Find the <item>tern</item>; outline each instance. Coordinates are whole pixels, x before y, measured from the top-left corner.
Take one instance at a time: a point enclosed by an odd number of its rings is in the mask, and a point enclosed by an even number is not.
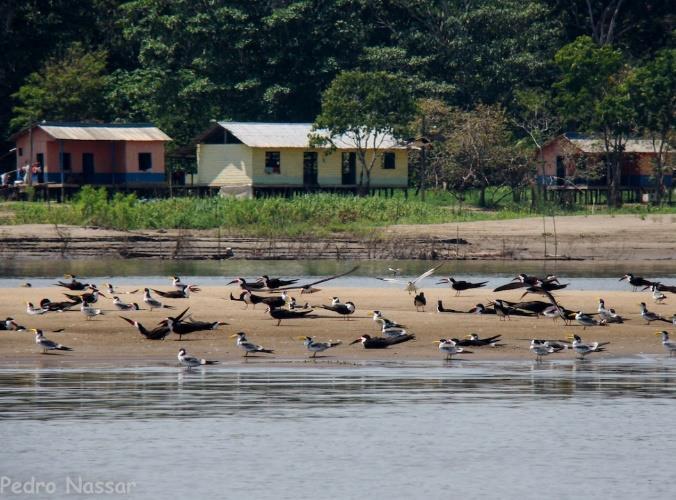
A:
[[[656,285],[652,285],[651,287],[652,295],[654,302],[658,304],[663,304],[664,302],[667,298],[667,296],[659,290],[658,289]]]
[[[43,354],[50,350],[74,351],[73,349],[62,345],[53,341],[49,340],[45,338],[42,330],[38,329],[31,329],[35,334],[35,343],[43,349]]]
[[[149,307],[152,312],[153,309],[160,308],[175,309],[175,307],[164,304],[158,300],[152,297],[148,288],[144,288],[144,296],[143,300]]]
[[[343,316],[347,320],[351,319],[348,317],[355,312],[356,308],[355,303],[348,301],[344,303],[337,302],[330,305],[321,305],[322,308],[336,313]]]
[[[669,339],[669,333],[666,331],[662,331],[655,333],[662,336],[662,343],[665,349],[669,354],[670,357],[672,357],[676,351],[676,342]]]
[[[244,357],[248,357],[248,353],[262,353],[273,354],[274,350],[265,348],[261,346],[248,341],[244,332],[239,332],[230,336],[233,338],[237,338],[236,342],[237,346],[245,351]]]
[[[572,345],[572,349],[578,354],[579,354],[581,359],[590,354],[596,352],[600,352],[605,350],[603,346],[607,345],[611,342],[602,342],[604,343],[595,342],[587,344],[582,342],[581,338],[577,335],[572,335],[574,336],[570,337],[573,341]]]
[[[305,346],[309,351],[313,353],[311,357],[315,359],[317,352],[322,352],[326,350],[337,346],[342,344],[342,340],[334,341],[330,340],[326,342],[319,342],[314,340],[315,337],[305,336],[303,337],[297,337],[298,340],[303,340]]]
[[[422,274],[414,279],[410,281],[405,282],[398,279],[392,278],[376,278],[380,280],[393,283],[398,283],[406,285],[404,289],[410,294],[413,293],[417,293],[418,289],[416,285],[421,281],[426,278],[430,276],[444,264],[442,263],[426,271]]]
[[[46,313],[50,310],[41,307],[39,308],[34,307],[34,306],[31,302],[27,302],[26,304],[27,306],[26,310],[27,314],[32,315],[30,316],[41,315]]]
[[[529,349],[536,355],[536,361],[541,362],[543,357],[556,352],[555,348],[549,345],[545,342],[533,339],[531,342]]]
[[[579,324],[583,326],[584,331],[587,327],[598,326],[603,326],[606,324],[605,320],[597,320],[593,318],[589,315],[582,312],[583,311],[578,311],[575,315],[575,319]]]
[[[660,315],[656,313],[649,311],[646,306],[645,302],[640,302],[640,313],[642,318],[649,324],[653,321],[660,321],[668,323],[672,323],[670,321],[664,318]]]
[[[446,360],[450,360],[453,355],[462,354],[467,354],[472,353],[472,351],[468,351],[458,346],[456,341],[452,339],[443,339],[443,338],[433,343],[438,344],[438,350],[446,354]]]
[[[117,296],[113,296],[113,303],[115,307],[119,310],[125,311],[134,310],[140,310],[139,304],[135,303],[129,304],[122,302]]]
[[[134,294],[138,292],[140,290],[136,289],[131,291],[126,292],[122,292],[118,290],[115,290],[114,286],[113,285],[109,283],[105,283],[106,288],[108,293],[112,296],[122,294]]]
[[[186,349],[181,348],[178,353],[177,357],[179,362],[189,370],[190,370],[194,367],[207,365],[211,365],[219,363],[219,361],[208,360],[195,357],[187,355]]]
[[[98,315],[103,315],[103,313],[101,309],[96,308],[89,306],[86,302],[82,302],[81,307],[80,309],[82,313],[86,318],[88,320]]]

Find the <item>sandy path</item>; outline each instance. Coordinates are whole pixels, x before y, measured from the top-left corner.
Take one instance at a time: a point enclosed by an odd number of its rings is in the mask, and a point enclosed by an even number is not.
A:
[[[638,314],[638,305],[641,300],[651,301],[648,293],[616,292],[611,293],[563,291],[558,294],[561,303],[570,308],[595,312],[597,298],[602,294],[607,304],[629,319],[628,323],[584,330],[579,326],[566,326],[548,319],[513,317],[511,321],[500,321],[494,316],[436,314],[434,304],[441,298],[446,308],[467,309],[478,302],[486,302],[495,295],[489,291],[475,291],[456,298],[452,290],[435,290],[428,296],[429,304],[426,312],[415,312],[410,295],[397,288],[349,289],[337,288],[298,298],[313,304],[329,303],[331,295],[337,295],[344,301],[353,300],[358,310],[349,322],[328,311],[316,310],[321,318],[286,321],[278,328],[259,305],[255,310],[242,308],[242,303],[225,300],[231,290],[227,287],[207,288],[188,299],[168,301],[181,310],[189,305],[195,319],[228,321],[229,325],[214,331],[194,333],[179,343],[173,333],[166,341],[147,341],[119,318],[109,299],[100,299],[99,303],[107,315],[87,322],[79,311],[28,317],[25,311],[25,301],[38,302],[42,298],[60,299],[60,289],[54,287],[47,289],[0,289],[0,317],[12,316],[25,327],[49,330],[65,328],[63,333],[47,333],[47,337],[75,349],[73,353],[41,355],[31,332],[0,332],[0,363],[5,366],[21,363],[49,366],[66,363],[109,362],[116,364],[173,364],[180,346],[198,356],[239,363],[242,355],[229,336],[240,329],[247,332],[251,340],[275,350],[275,360],[301,360],[308,356],[301,342],[293,337],[312,334],[321,339],[340,339],[345,344],[328,352],[330,357],[322,358],[322,362],[351,361],[355,360],[440,359],[433,341],[442,337],[459,337],[475,331],[482,337],[503,334],[504,348],[476,348],[469,359],[531,359],[526,338],[564,338],[573,333],[581,334],[585,340],[611,341],[608,351],[597,356],[629,356],[644,353],[663,354],[663,349],[655,332],[664,328],[674,333],[673,325],[662,323],[645,324]],[[417,336],[417,340],[382,350],[364,350],[360,346],[347,344],[364,333],[377,334],[376,326],[367,312],[379,308],[388,317],[406,325]],[[156,310],[125,313],[151,327],[167,314]],[[669,318],[676,312],[676,296],[671,296],[668,305],[648,305],[652,309]],[[519,292],[500,293],[504,299],[518,300]],[[556,357],[573,359],[573,352],[565,352]],[[251,362],[260,362],[265,358],[259,357]],[[142,301],[140,295],[133,300]]]

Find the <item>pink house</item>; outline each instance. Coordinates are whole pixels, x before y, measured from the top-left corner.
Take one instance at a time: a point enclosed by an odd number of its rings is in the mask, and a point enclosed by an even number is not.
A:
[[[77,185],[88,184],[112,186],[119,185],[150,185],[165,182],[165,142],[172,140],[164,132],[150,124],[96,124],[84,123],[40,122],[11,136],[16,145],[16,164],[17,170],[26,165],[37,165],[37,183],[45,182]]]

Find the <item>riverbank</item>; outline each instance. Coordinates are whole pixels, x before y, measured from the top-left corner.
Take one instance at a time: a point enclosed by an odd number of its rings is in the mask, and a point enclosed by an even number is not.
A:
[[[536,217],[519,219],[452,223],[386,226],[361,237],[338,235],[317,238],[245,237],[228,235],[224,230],[146,230],[122,231],[66,225],[33,224],[0,226],[0,257],[7,259],[41,259],[47,256],[71,259],[123,258],[200,260],[205,259],[270,259],[275,260],[320,259],[355,260],[376,259],[409,259],[530,260],[545,259],[580,260],[655,261],[676,260],[676,215],[662,214],[649,216],[625,215],[563,216],[543,219]]]
[[[433,342],[440,338],[461,337],[473,332],[485,337],[501,334],[503,346],[475,348],[461,359],[470,360],[508,360],[533,359],[528,347],[530,338],[564,339],[573,334],[579,334],[587,341],[609,341],[608,351],[591,357],[633,357],[641,354],[660,355],[664,353],[657,330],[673,331],[673,326],[666,323],[645,324],[638,313],[640,301],[651,302],[649,293],[586,291],[562,291],[556,296],[565,307],[593,312],[599,296],[603,296],[608,306],[627,318],[627,323],[585,329],[578,325],[568,326],[545,318],[515,317],[508,321],[500,321],[494,316],[436,313],[436,300],[442,299],[446,308],[466,310],[478,302],[485,303],[497,294],[487,291],[477,290],[456,298],[452,290],[429,289],[428,295],[429,305],[424,312],[416,312],[411,297],[403,290],[385,285],[378,288],[332,288],[307,296],[297,296],[300,301],[316,305],[329,303],[332,295],[356,303],[357,311],[349,321],[329,311],[316,309],[317,318],[285,321],[278,328],[262,307],[243,309],[243,303],[227,299],[232,287],[209,287],[187,299],[165,301],[176,307],[175,314],[189,306],[194,319],[228,322],[217,330],[191,334],[180,341],[174,333],[164,341],[147,341],[132,327],[120,319],[120,315],[136,319],[150,328],[167,315],[168,310],[142,311],[120,313],[111,309],[113,301],[102,298],[97,305],[104,309],[105,315],[87,322],[80,312],[52,313],[41,316],[28,316],[25,311],[25,301],[39,302],[44,296],[59,301],[62,291],[55,287],[46,289],[0,289],[0,317],[13,316],[22,326],[45,329],[46,337],[73,348],[73,352],[43,355],[35,344],[32,332],[0,332],[1,364],[5,366],[23,365],[64,366],[91,363],[109,363],[120,366],[145,364],[152,365],[174,363],[178,349],[184,347],[192,354],[229,363],[242,362],[242,353],[229,336],[238,331],[245,331],[251,340],[275,351],[273,356],[263,355],[252,358],[251,363],[305,362],[309,354],[297,336],[315,336],[320,340],[341,340],[343,344],[325,353],[317,362],[348,365],[353,362],[407,360],[436,360],[442,357]],[[367,350],[349,343],[363,334],[377,335],[378,331],[369,312],[379,308],[389,318],[406,325],[418,340],[380,350]],[[676,310],[676,296],[670,295],[668,305],[648,305],[652,309],[669,318]],[[548,359],[574,359],[574,353],[567,350]],[[515,291],[499,294],[506,300],[516,300],[521,293]],[[141,296],[122,296],[125,302],[141,301]],[[60,328],[66,329],[59,333],[49,333]]]

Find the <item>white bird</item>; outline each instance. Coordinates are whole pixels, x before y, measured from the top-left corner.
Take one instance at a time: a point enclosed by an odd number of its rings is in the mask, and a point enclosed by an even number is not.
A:
[[[104,283],[107,288],[107,292],[112,296],[116,295],[117,294],[133,294],[138,292],[138,289],[126,292],[122,292],[118,290],[115,290],[114,286],[113,285],[109,283]]]
[[[578,335],[575,335],[570,338],[573,339],[572,348],[582,358],[594,352],[600,352],[606,350],[602,347],[610,343],[608,342],[602,342],[604,343],[595,342],[587,344],[588,343],[583,343],[581,339]]]
[[[556,350],[545,342],[541,342],[534,339],[531,342],[529,349],[536,355],[536,361],[541,362],[543,357],[556,352]]]
[[[595,320],[590,316],[579,311],[575,314],[575,320],[581,325],[583,326],[583,330],[588,327],[597,326],[605,326],[605,320]]]
[[[31,329],[35,334],[35,343],[43,349],[43,353],[45,353],[49,350],[53,350],[72,351],[73,349],[62,345],[53,341],[46,339],[43,334],[42,330],[36,329]]]
[[[48,311],[49,310],[41,307],[39,308],[34,307],[34,306],[31,302],[27,302],[27,308],[26,310],[27,314],[32,315],[40,315],[44,314]]]
[[[656,285],[652,285],[651,287],[652,295],[654,302],[662,305],[667,298],[667,296],[660,291],[658,290]]]
[[[676,342],[669,339],[669,333],[666,331],[662,331],[655,333],[662,336],[662,343],[665,349],[669,354],[670,357],[673,356],[676,351]]]
[[[237,338],[236,342],[237,346],[245,351],[245,357],[247,357],[249,353],[256,353],[256,352],[272,354],[274,351],[270,349],[263,348],[262,346],[254,344],[246,339],[246,334],[243,332],[239,332],[231,336],[231,338]]]
[[[406,285],[404,289],[410,294],[413,293],[417,293],[418,289],[416,285],[417,283],[430,276],[438,269],[443,265],[443,263],[430,269],[414,279],[410,281],[403,281],[398,279],[392,278],[377,278],[377,279],[388,282],[393,283],[405,284]]]
[[[460,354],[465,354],[472,353],[472,351],[468,351],[462,348],[457,346],[455,340],[443,339],[438,340],[433,343],[438,344],[438,350],[446,354],[446,360],[450,360],[453,355]]]
[[[610,317],[610,310],[605,306],[605,302],[603,298],[598,298],[599,302],[597,311],[602,318],[606,317],[606,316]]]
[[[87,303],[83,302],[81,303],[81,307],[80,309],[82,313],[86,318],[88,320],[98,315],[103,315],[102,309],[98,309],[90,306]]]
[[[189,370],[190,370],[194,367],[206,365],[210,365],[217,364],[218,361],[207,360],[187,355],[186,349],[181,348],[178,353],[177,357],[179,362]]]
[[[396,268],[388,267],[388,271],[395,277],[400,275],[401,271],[401,269],[400,268]]]
[[[133,310],[140,310],[140,308],[137,303],[128,304],[123,302],[117,296],[113,296],[113,303],[118,310],[126,311]]]
[[[330,340],[326,342],[320,342],[314,341],[313,337],[306,336],[302,337],[296,337],[300,340],[304,340],[304,344],[308,351],[313,352],[312,358],[315,358],[318,352],[322,352],[328,349],[342,344],[342,340],[334,341]]]

